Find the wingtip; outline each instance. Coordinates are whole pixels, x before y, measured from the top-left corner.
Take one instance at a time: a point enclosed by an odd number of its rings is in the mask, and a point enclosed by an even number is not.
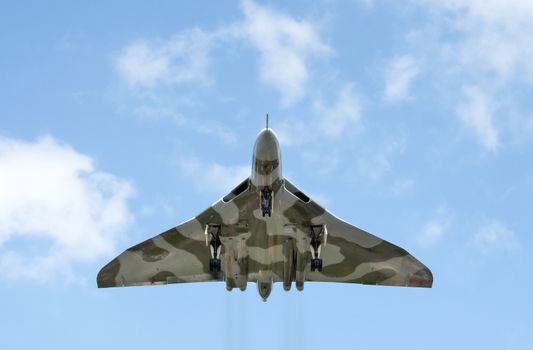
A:
[[[120,268],[120,263],[118,259],[114,259],[103,267],[99,272],[97,276],[97,288],[106,288],[113,287],[117,286],[116,281],[116,277]]]
[[[433,275],[431,271],[426,267],[422,269],[421,269],[412,275],[409,279],[409,286],[419,287],[426,288],[432,288],[433,282]]]

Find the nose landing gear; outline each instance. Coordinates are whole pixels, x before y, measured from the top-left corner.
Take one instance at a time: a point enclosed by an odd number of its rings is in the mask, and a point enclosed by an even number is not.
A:
[[[221,225],[211,224],[207,224],[205,230],[205,236],[206,244],[210,249],[211,257],[209,260],[209,271],[215,273],[221,272],[220,248],[221,244],[220,235],[221,229]]]
[[[272,209],[273,196],[272,191],[268,186],[265,186],[261,191],[261,196],[260,200],[262,216],[264,217],[268,214],[269,217],[271,217]]]

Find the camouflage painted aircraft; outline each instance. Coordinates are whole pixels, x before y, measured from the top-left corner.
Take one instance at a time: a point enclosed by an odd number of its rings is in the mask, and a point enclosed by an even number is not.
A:
[[[271,292],[273,282],[281,282],[287,292],[294,281],[298,291],[303,290],[305,281],[358,283],[375,285],[431,287],[433,278],[430,270],[405,250],[339,219],[307,196],[288,180],[282,177],[280,147],[274,132],[268,126],[260,132],[254,146],[251,176],[241,183],[227,195],[192,219],[128,249],[102,268],[97,277],[98,287],[135,286],[191,282],[224,281],[229,292],[234,288],[245,290],[248,282],[256,282],[260,296],[266,301]]]

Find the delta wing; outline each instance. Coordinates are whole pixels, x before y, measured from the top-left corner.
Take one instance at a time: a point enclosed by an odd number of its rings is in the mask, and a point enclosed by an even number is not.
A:
[[[306,276],[306,280],[310,281],[333,282],[343,282],[382,285],[398,286],[431,287],[433,278],[430,270],[405,250],[380,238],[341,220],[319,205],[285,179],[285,185],[288,191],[299,198],[285,214],[289,222],[301,225],[301,230],[307,230],[312,225],[325,226],[327,236],[320,252],[323,263],[322,271],[309,272]]]
[[[239,211],[232,199],[247,190],[249,182],[247,178],[229,194],[192,219],[128,249],[102,268],[97,277],[98,287],[136,286],[188,282],[219,281],[223,280],[223,276],[219,269],[215,272],[210,271],[210,264],[211,252],[206,243],[206,226],[212,227],[235,224],[238,220]]]

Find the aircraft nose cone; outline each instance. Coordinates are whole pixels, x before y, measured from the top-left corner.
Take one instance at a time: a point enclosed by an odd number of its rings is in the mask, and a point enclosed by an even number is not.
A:
[[[268,129],[263,129],[259,134],[256,140],[254,148],[254,155],[256,159],[266,161],[270,161],[275,160],[280,158],[279,143],[275,134],[272,130]]]

